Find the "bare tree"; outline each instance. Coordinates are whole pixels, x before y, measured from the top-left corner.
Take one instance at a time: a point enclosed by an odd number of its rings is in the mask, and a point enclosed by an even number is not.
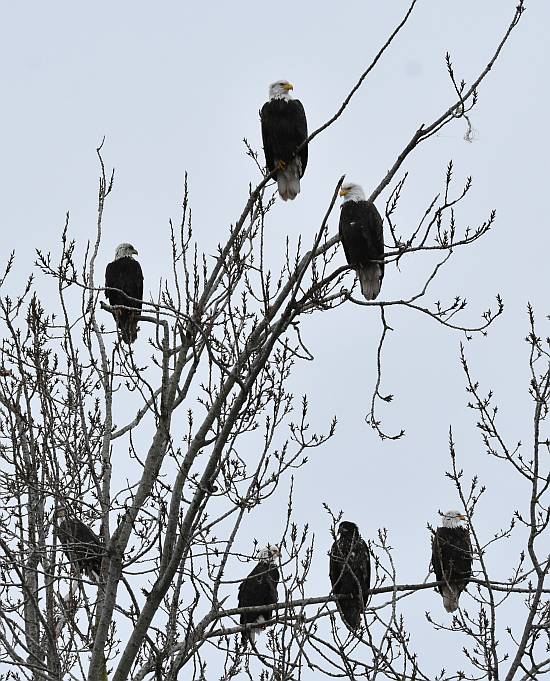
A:
[[[275,200],[268,174],[250,191],[242,212],[213,258],[202,253],[193,233],[186,185],[180,224],[170,224],[171,278],[160,283],[156,297],[144,300],[138,343],[149,344],[152,356],[147,366],[137,366],[134,354],[116,335],[96,267],[101,246],[103,215],[114,181],[98,148],[100,172],[96,237],[79,263],[67,216],[59,255],[37,252],[38,277],[56,284],[56,311],[46,309],[32,277],[20,295],[0,299],[3,328],[0,387],[0,424],[4,469],[2,473],[0,654],[7,678],[104,680],[193,677],[228,679],[242,672],[253,678],[298,679],[307,668],[329,676],[427,680],[420,654],[413,652],[408,626],[400,612],[400,601],[437,583],[399,584],[386,531],[371,543],[375,577],[364,626],[352,637],[337,620],[332,594],[308,595],[307,580],[316,547],[307,527],[299,528],[293,519],[292,493],[309,458],[334,435],[336,419],[320,434],[309,428],[307,398],[296,402],[287,384],[295,363],[313,358],[299,326],[305,315],[326,313],[343,304],[379,308],[381,332],[368,421],[382,438],[400,438],[404,432],[386,433],[376,412],[379,405],[392,399],[381,392],[383,344],[388,330],[387,310],[402,306],[462,334],[482,333],[502,311],[501,299],[474,325],[462,320],[466,302],[460,295],[447,303],[426,304],[441,270],[459,250],[473,246],[494,224],[494,212],[473,229],[460,227],[459,209],[472,186],[469,178],[456,190],[450,162],[441,187],[409,234],[398,234],[395,220],[408,175],[397,177],[406,159],[425,141],[453,122],[462,122],[471,136],[470,116],[478,91],[525,9],[521,0],[491,59],[470,85],[456,79],[449,55],[445,60],[455,95],[433,122],[419,126],[370,197],[374,202],[385,191],[386,263],[402,267],[422,253],[435,257],[420,289],[408,299],[365,301],[356,298],[353,271],[333,265],[340,239],[328,232],[342,178],[338,179],[322,210],[312,244],[282,239],[278,260],[263,247]],[[528,461],[519,449],[508,449],[498,434],[490,402],[481,396],[463,361],[487,448],[532,484],[530,512],[516,516],[529,530],[527,551],[505,583],[492,581],[483,559],[492,542],[478,537],[472,519],[480,492],[476,482],[464,491],[452,444],[452,475],[471,526],[479,572],[470,588],[476,612],[459,611],[451,626],[471,639],[465,652],[473,672],[443,672],[441,678],[536,678],[548,671],[548,603],[544,599],[548,562],[539,549],[548,524],[548,474],[541,461],[548,444],[538,432],[547,413],[549,369],[536,373],[549,356],[532,330],[532,363],[535,406],[535,453]],[[265,643],[245,652],[240,643],[239,608],[229,607],[256,546],[240,554],[236,540],[249,515],[273,496],[284,479],[291,480],[285,524],[277,543],[282,550],[280,600]],[[104,553],[98,582],[61,545],[57,518],[61,508],[94,529]],[[510,627],[515,657],[506,663],[500,653],[496,614],[503,601],[517,593],[527,604],[524,628]],[[415,0],[333,117],[309,136],[309,143],[331,129],[415,10]],[[5,289],[13,257],[0,283]],[[258,165],[256,152],[247,144],[249,156]],[[128,415],[128,401],[137,406],[134,415]]]

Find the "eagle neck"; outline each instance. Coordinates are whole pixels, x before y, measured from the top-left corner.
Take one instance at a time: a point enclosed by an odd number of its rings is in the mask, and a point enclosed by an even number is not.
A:
[[[282,93],[278,93],[274,95],[271,97],[271,101],[277,100],[281,101],[285,101],[288,102],[292,100],[292,96],[291,96],[290,92],[284,92]]]

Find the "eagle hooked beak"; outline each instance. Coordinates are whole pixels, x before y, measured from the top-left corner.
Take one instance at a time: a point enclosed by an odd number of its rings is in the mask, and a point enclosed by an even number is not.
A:
[[[347,189],[341,188],[339,194],[339,196],[344,197],[349,193],[349,190]]]
[[[290,83],[288,83],[283,86],[286,92],[287,91],[293,90],[293,85]]]
[[[461,514],[457,516],[458,519],[463,521],[467,521],[467,517],[465,515]]]
[[[134,248],[132,250],[132,254],[135,255],[139,255],[138,251]]]

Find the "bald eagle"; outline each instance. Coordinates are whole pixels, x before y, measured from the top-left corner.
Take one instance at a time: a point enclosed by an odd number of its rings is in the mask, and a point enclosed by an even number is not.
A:
[[[258,563],[246,578],[241,582],[238,592],[238,608],[245,607],[267,605],[278,602],[278,595],[277,586],[280,578],[279,571],[275,564],[275,560],[280,556],[279,548],[269,545],[258,554]],[[256,624],[262,629],[262,624],[272,618],[272,609],[268,608],[255,612],[241,612],[240,621],[241,625]],[[242,632],[242,640],[245,647],[249,639],[253,644],[257,632],[255,628],[250,628]]]
[[[105,293],[111,306],[123,306],[131,310],[120,308],[113,312],[122,340],[130,345],[136,340],[138,328],[137,323],[142,308],[143,288],[143,274],[139,263],[132,258],[139,253],[130,243],[122,243],[116,248],[114,260],[107,265],[105,275]]]
[[[340,194],[343,198],[339,227],[340,236],[348,264],[356,270],[360,283],[363,296],[368,300],[374,300],[379,295],[384,274],[384,254],[383,225],[381,216],[373,203],[366,200],[363,190],[359,185],[351,183],[342,185]]]
[[[348,521],[342,521],[339,526],[337,538],[333,544],[330,553],[330,566],[329,573],[332,586],[332,591],[336,598],[336,603],[344,624],[353,632],[361,625],[361,617],[365,609],[369,591],[371,571],[369,550],[367,545],[360,535],[359,530],[356,524]]]
[[[64,508],[60,508],[57,513],[57,536],[70,563],[77,569],[79,573],[87,575],[89,579],[97,583],[99,582],[102,560],[105,553],[104,545],[97,535],[85,524],[80,520],[70,516]]]
[[[466,524],[466,517],[458,511],[447,511],[443,517],[442,526],[437,528],[432,539],[432,566],[438,581],[444,581],[445,584],[437,588],[443,598],[444,607],[447,612],[453,612],[458,608],[460,594],[466,588],[468,581],[472,574],[472,549],[468,530]]]
[[[304,108],[300,101],[291,98],[290,91],[294,88],[287,80],[281,80],[269,85],[269,101],[264,104],[260,112],[263,144],[268,173],[277,169],[275,177],[277,181],[279,194],[284,201],[295,199],[300,190],[300,179],[305,171],[308,158],[307,143],[294,158],[293,156],[298,146],[308,138],[306,117]]]

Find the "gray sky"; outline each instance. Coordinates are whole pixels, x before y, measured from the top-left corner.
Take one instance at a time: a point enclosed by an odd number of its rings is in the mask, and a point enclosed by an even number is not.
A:
[[[332,115],[403,13],[403,2],[320,2],[160,3],[99,1],[92,3],[3,3],[0,36],[2,99],[1,225],[5,255],[15,248],[18,262],[7,289],[15,296],[29,271],[35,249],[55,248],[67,209],[80,251],[94,235],[98,168],[94,149],[105,135],[104,157],[116,170],[116,185],[106,211],[100,272],[120,241],[131,241],[138,248],[148,290],[155,291],[168,263],[167,220],[179,218],[184,172],[188,170],[195,233],[205,252],[211,254],[243,207],[249,182],[257,183],[260,176],[244,153],[243,137],[260,150],[259,112],[271,81],[287,77],[306,108],[311,131]],[[359,524],[365,537],[373,536],[379,526],[388,527],[403,582],[426,577],[430,542],[425,523],[437,521],[437,511],[459,505],[444,472],[448,468],[447,431],[453,424],[461,463],[467,475],[479,474],[489,490],[475,520],[486,539],[507,523],[515,507],[526,508],[526,490],[483,453],[467,401],[457,353],[460,337],[409,311],[392,310],[387,317],[394,330],[386,347],[383,390],[396,395],[394,403],[380,412],[388,429],[407,428],[407,437],[398,443],[381,442],[363,421],[375,375],[375,351],[380,326],[378,310],[349,306],[307,319],[306,336],[317,361],[298,367],[291,383],[296,394],[309,393],[313,423],[321,425],[335,413],[340,420],[336,436],[297,477],[296,518],[315,529],[318,559],[308,586],[311,596],[327,592],[328,520],[320,504],[325,501]],[[411,230],[442,185],[447,162],[454,158],[457,189],[470,173],[475,181],[469,198],[458,210],[460,225],[477,225],[496,207],[496,227],[482,242],[457,254],[431,291],[429,302],[464,294],[470,303],[467,318],[474,321],[500,291],[506,311],[485,339],[475,339],[465,345],[474,373],[498,393],[503,423],[511,441],[530,441],[525,304],[530,299],[543,322],[547,304],[546,261],[550,244],[546,212],[542,210],[548,181],[547,84],[550,65],[546,32],[550,18],[550,4],[533,0],[496,66],[483,85],[471,119],[478,136],[474,143],[463,142],[464,122],[454,124],[420,148],[405,165],[411,176],[397,216],[402,233]],[[396,43],[353,100],[345,115],[313,144],[301,194],[292,204],[277,203],[268,223],[275,258],[287,233],[311,240],[341,173],[362,184],[367,192],[376,186],[419,124],[429,122],[454,100],[443,57],[450,50],[458,78],[472,79],[484,65],[512,16],[515,0],[475,0],[422,2]],[[429,591],[416,596],[405,609],[412,618],[415,643],[431,647],[431,669],[462,667],[459,644],[421,622],[426,608],[443,616],[440,597]],[[427,268],[420,260],[399,270],[387,268],[381,295],[391,300],[414,292]],[[265,541],[283,529],[276,516],[281,497],[272,499],[242,531],[241,548],[247,550],[252,536]],[[507,578],[505,550],[490,558],[495,578]],[[338,212],[333,213],[331,231],[337,228]]]

